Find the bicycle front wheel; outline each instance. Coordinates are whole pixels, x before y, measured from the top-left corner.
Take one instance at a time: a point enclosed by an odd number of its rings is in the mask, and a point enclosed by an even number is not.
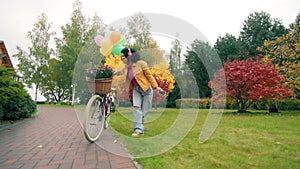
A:
[[[87,140],[92,143],[98,139],[100,135],[103,130],[104,125],[105,121],[105,108],[103,105],[102,99],[99,95],[95,95],[91,97],[85,109],[84,122],[83,124],[84,128],[84,134]]]

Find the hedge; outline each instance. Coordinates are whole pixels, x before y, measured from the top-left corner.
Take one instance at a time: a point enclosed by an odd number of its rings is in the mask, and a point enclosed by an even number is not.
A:
[[[208,98],[203,98],[199,99],[193,98],[181,98],[183,99],[178,99],[175,101],[176,105],[176,108],[200,108],[205,109],[210,108],[211,100]]]
[[[12,120],[17,119],[26,118],[30,117],[32,113],[34,113],[36,109],[36,105],[35,103],[25,89],[23,84],[7,77],[10,77],[7,75],[9,70],[1,69],[0,70],[0,120]]]
[[[176,102],[176,108],[200,108],[204,109],[206,108],[210,108],[211,104],[211,99],[209,98],[203,98],[199,99],[193,98],[184,98],[180,99],[177,99]],[[284,100],[279,100],[277,101],[277,105],[279,110],[300,110],[300,100],[298,99],[288,99]],[[249,107],[250,109],[261,110],[268,110],[270,107],[268,102],[264,101],[258,101],[260,102],[255,102]],[[234,99],[227,99],[226,102],[225,108],[228,109],[237,109],[236,104],[233,100]]]

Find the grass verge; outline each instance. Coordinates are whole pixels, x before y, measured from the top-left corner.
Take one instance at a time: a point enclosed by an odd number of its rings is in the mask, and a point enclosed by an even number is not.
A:
[[[238,114],[234,113],[230,110],[226,110],[223,114],[222,118],[217,128],[209,140],[201,144],[199,142],[199,136],[204,123],[208,114],[208,110],[201,109],[198,114],[195,124],[184,139],[178,144],[168,151],[159,155],[146,158],[139,158],[135,160],[142,165],[144,169],[149,169],[168,168],[172,169],[193,168],[211,168],[209,169],[220,168],[300,168],[300,112],[293,111],[287,112],[269,114],[264,112],[253,112],[249,114]],[[154,110],[150,113],[148,119],[154,117],[152,121],[145,123],[145,128],[146,134],[142,137],[152,137],[162,133],[170,127],[178,116],[178,109],[165,109],[162,114]],[[133,123],[130,119],[132,115],[131,109],[127,110],[122,110],[122,113],[114,113],[110,123],[113,128],[122,134],[131,136]],[[125,145],[131,152],[130,145]]]

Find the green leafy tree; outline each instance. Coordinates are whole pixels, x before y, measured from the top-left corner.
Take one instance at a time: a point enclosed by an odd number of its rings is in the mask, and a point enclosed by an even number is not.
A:
[[[44,75],[47,80],[47,85],[44,85],[42,88],[41,87],[43,96],[49,101],[57,103],[63,100],[65,100],[67,99],[65,94],[66,90],[63,90],[68,87],[65,83],[68,79],[67,80],[68,77],[63,73],[61,73],[62,67],[61,62],[62,64],[62,62],[54,58],[51,59],[49,59],[48,64],[47,71]]]
[[[177,81],[182,79],[182,64],[181,60],[182,52],[182,46],[179,40],[177,39],[175,39],[172,43],[172,47],[170,51],[169,58],[170,71],[171,73],[175,78],[174,88],[167,98],[167,107],[176,107],[176,100],[181,98],[181,96],[179,84]]]
[[[247,19],[243,22],[242,26],[242,30],[240,33],[239,38],[243,43],[245,45],[245,49],[249,52],[249,56],[254,56],[258,54],[259,54],[259,52],[256,48],[262,46],[265,40],[273,40],[278,37],[286,34],[288,31],[283,25],[281,20],[276,18],[274,19],[271,18],[270,14],[267,13],[263,11],[261,12],[255,12],[250,14]]]
[[[65,74],[63,78],[65,81],[61,85],[59,90],[63,92],[65,96],[61,98],[66,98],[71,101],[72,93],[72,86],[76,86],[82,89],[86,89],[86,84],[74,80],[74,79],[79,80],[79,79],[84,80],[83,78],[78,78],[84,74],[86,64],[91,63],[90,58],[98,58],[96,65],[100,62],[100,58],[99,47],[92,43],[93,42],[93,38],[96,34],[100,34],[104,29],[103,23],[100,17],[95,14],[91,21],[89,18],[85,18],[82,12],[82,3],[78,0],[76,0],[73,5],[73,10],[70,23],[68,23],[61,27],[63,37],[61,39],[57,37],[56,41],[60,68],[55,71]],[[76,72],[79,75],[74,75],[74,71],[76,63],[78,60],[79,57],[80,62]],[[93,49],[89,52],[87,49]],[[82,97],[79,93],[78,97]],[[97,53],[94,52],[97,50]]]
[[[32,87],[32,84],[35,84],[35,102],[37,99],[37,95],[38,89],[45,85],[48,82],[44,80],[44,75],[47,70],[48,61],[54,49],[50,48],[50,40],[53,35],[55,35],[55,32],[50,32],[51,24],[47,22],[47,18],[46,14],[42,13],[39,17],[38,22],[34,23],[34,28],[28,32],[28,36],[27,36],[30,40],[32,45],[28,48],[29,52],[27,52],[17,45],[17,54],[12,56],[17,58],[19,62],[17,66],[18,66],[18,72],[22,74],[22,80],[28,87]]]
[[[217,41],[214,46],[214,47],[218,52],[218,54],[222,62],[229,60],[233,60],[237,58],[241,59],[247,57],[247,53],[243,47],[244,46],[242,41],[241,41],[234,36],[227,33],[224,37],[218,37]]]
[[[149,47],[150,37],[150,27],[151,29],[150,21],[146,18],[144,14],[140,12],[139,12],[137,13],[136,13],[127,21],[128,31],[127,37],[129,42],[130,42],[130,47],[132,47],[138,50],[145,49]]]
[[[181,59],[182,51],[182,46],[179,40],[180,39],[175,39],[172,43],[172,47],[170,51],[169,60],[170,66],[170,70],[172,73],[176,73],[180,70],[182,65],[182,60],[181,62],[182,58]]]
[[[196,80],[199,90],[199,95],[200,97],[204,97],[206,98],[211,96],[211,91],[207,84],[215,72],[217,71],[218,67],[213,64],[213,63],[217,63],[215,59],[218,59],[216,50],[211,47],[207,42],[204,42],[199,40],[195,40],[185,57],[185,65],[187,65],[189,69],[192,73]],[[193,94],[191,94],[191,97],[193,97]],[[187,87],[189,86],[188,84]]]

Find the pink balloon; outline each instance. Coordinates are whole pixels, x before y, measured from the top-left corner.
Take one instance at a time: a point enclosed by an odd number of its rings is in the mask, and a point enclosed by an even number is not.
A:
[[[94,40],[98,47],[99,45],[100,47],[102,40],[105,38],[101,35],[98,35],[96,36],[95,36]]]

